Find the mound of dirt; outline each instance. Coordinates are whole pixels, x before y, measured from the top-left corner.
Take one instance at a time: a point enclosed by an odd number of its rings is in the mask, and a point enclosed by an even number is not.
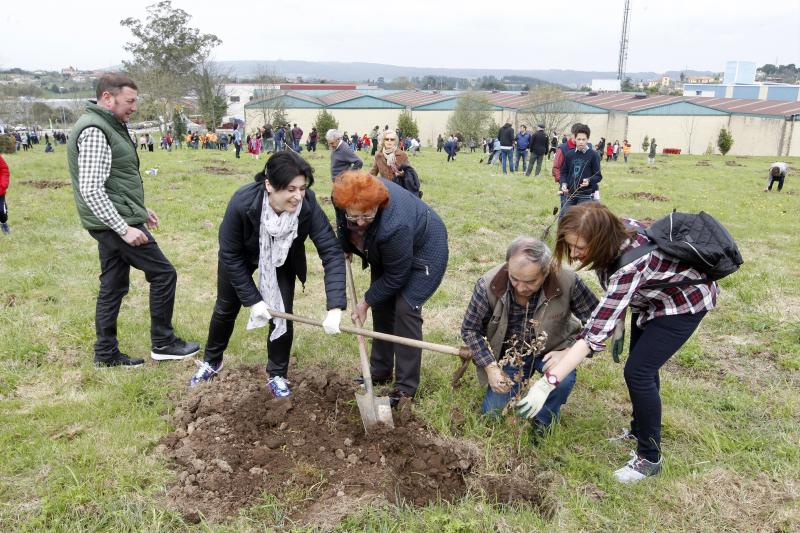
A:
[[[630,167],[628,171],[629,173],[634,174],[642,174],[644,171],[641,169],[637,167]]]
[[[669,201],[669,198],[665,196],[650,193],[646,192],[633,192],[631,193],[623,193],[618,195],[619,197],[624,198],[633,198],[635,199],[663,202]]]
[[[265,387],[266,375],[262,367],[248,365],[232,368],[215,381],[196,388],[180,401],[173,415],[176,431],[164,437],[155,452],[165,455],[177,472],[177,483],[168,490],[168,497],[189,521],[219,521],[255,504],[267,493],[275,497],[295,522],[325,528],[365,506],[388,503],[421,506],[435,501],[454,501],[470,490],[483,489],[494,502],[526,501],[548,515],[543,496],[547,483],[525,474],[524,465],[510,465],[510,476],[482,475],[483,459],[476,445],[440,438],[412,415],[410,402],[401,404],[394,412],[395,430],[382,427],[366,436],[353,395],[356,387],[350,379],[322,369],[292,369],[293,396],[275,399]]]
[[[726,162],[725,160],[725,165],[728,166],[734,167],[738,167],[745,166],[741,164],[734,160],[727,160]]]
[[[208,165],[210,166],[204,166],[203,168],[206,173],[220,175],[231,175],[236,173],[236,171],[228,167],[224,166],[214,166]]]
[[[710,161],[708,160],[700,160],[696,162],[696,166],[704,166],[708,167],[712,166]]]
[[[22,181],[21,184],[32,186],[38,189],[57,189],[70,186],[71,184],[70,182],[42,179],[37,180],[32,180]]]

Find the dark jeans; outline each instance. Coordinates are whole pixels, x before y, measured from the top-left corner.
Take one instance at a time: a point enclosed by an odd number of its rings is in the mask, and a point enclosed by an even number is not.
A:
[[[544,154],[538,155],[531,152],[530,162],[525,176],[529,176],[534,166],[534,161],[536,164],[535,176],[540,175],[542,163],[544,158]]]
[[[308,151],[310,152],[314,152],[316,151],[317,141],[310,141],[308,144]]]
[[[6,223],[8,220],[8,213],[7,206],[5,200],[5,196],[3,195],[4,196],[0,196],[0,223]]]
[[[770,178],[769,183],[767,188],[768,190],[772,190],[773,185],[777,180],[778,184],[777,191],[781,191],[783,186],[785,177],[783,176],[773,177],[775,176],[770,176]]]
[[[142,224],[135,227],[148,236],[148,243],[136,247],[128,245],[118,234],[110,230],[88,232],[98,243],[99,258],[101,267],[99,292],[97,297],[95,322],[96,330],[95,357],[99,359],[110,359],[119,353],[117,334],[117,320],[123,297],[128,293],[130,268],[132,266],[144,272],[146,280],[150,283],[149,301],[151,324],[151,343],[153,347],[168,345],[176,340],[172,325],[172,321],[177,275],[173,266],[163,254],[153,237]]]
[[[573,195],[569,196],[561,195],[561,207],[559,217],[559,219],[562,218],[569,208],[570,206],[579,205],[579,204],[594,201],[591,192],[586,194],[581,194]]]
[[[624,368],[624,376],[629,392],[633,409],[631,424],[631,432],[638,440],[637,453],[652,463],[660,459],[661,408],[659,370],[666,362],[690,338],[707,312],[703,311],[698,313],[659,317],[649,322],[643,330],[636,325],[637,314],[633,313],[631,319],[630,354]]]
[[[516,149],[516,158],[515,165],[514,169],[518,171],[519,167],[520,159],[522,162],[522,172],[525,172],[527,169],[527,162],[528,150],[522,150]]]
[[[240,158],[240,153],[242,145],[241,142],[234,142],[235,150],[235,156],[236,158]]]
[[[385,341],[373,340],[370,360],[372,377],[376,380],[390,379],[394,369],[395,381],[395,386],[402,391],[414,396],[419,385],[422,356],[421,349],[406,346]],[[375,331],[387,333],[418,340],[422,340],[422,308],[413,309],[399,293],[393,300],[372,307],[373,326]]]
[[[232,334],[242,303],[228,278],[222,265],[218,263],[217,290],[217,296],[210,323],[204,356],[206,362],[220,362]],[[293,340],[293,322],[287,321],[287,330],[283,335],[273,341],[267,339],[268,362],[267,371],[270,376],[287,377],[291,347]],[[294,271],[285,265],[276,269],[278,283],[286,312],[292,314],[296,275]],[[270,320],[269,329],[269,335],[274,329],[274,324]],[[254,266],[251,271],[256,271]]]

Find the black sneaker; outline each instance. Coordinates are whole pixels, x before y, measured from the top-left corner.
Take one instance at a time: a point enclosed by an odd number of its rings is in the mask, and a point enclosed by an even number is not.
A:
[[[391,407],[394,408],[398,405],[403,398],[413,399],[413,396],[399,389],[395,389],[389,393],[388,397],[389,397]]]
[[[187,342],[181,339],[176,338],[171,344],[159,347],[153,346],[151,352],[151,358],[157,361],[168,360],[181,360],[196,355],[199,351],[199,344],[192,342]]]
[[[134,368],[142,366],[144,363],[144,359],[140,358],[132,358],[127,355],[122,353],[119,353],[110,358],[100,358],[95,355],[94,362],[95,366],[100,368],[109,367],[115,367],[119,366],[127,368]]]

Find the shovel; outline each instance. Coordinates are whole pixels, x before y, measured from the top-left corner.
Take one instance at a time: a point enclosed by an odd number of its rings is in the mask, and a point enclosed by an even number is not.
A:
[[[366,389],[364,393],[356,392],[355,396],[364,427],[367,433],[375,428],[379,423],[390,428],[394,428],[389,396],[376,397],[373,392],[373,386],[365,341],[363,335],[358,335],[360,362],[363,380]],[[354,309],[357,302],[357,298],[350,260],[346,260],[347,284]],[[363,325],[357,317],[356,324],[359,328]]]

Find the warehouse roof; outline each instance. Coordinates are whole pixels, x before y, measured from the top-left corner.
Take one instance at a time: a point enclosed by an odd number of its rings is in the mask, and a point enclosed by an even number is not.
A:
[[[640,114],[660,114],[662,109],[670,114],[747,114],[774,117],[790,117],[800,115],[800,102],[796,102],[691,96],[643,95],[627,92],[593,94],[568,93],[565,100],[588,106],[600,112],[604,110]],[[291,98],[302,101],[294,103],[300,107],[341,107],[343,102],[348,102],[347,108],[372,108],[382,102],[388,107],[400,107],[448,110],[455,108],[457,97],[466,93],[457,91],[389,90],[343,90],[311,94],[315,91],[283,91],[269,99],[283,98],[285,107],[292,108]],[[524,108],[529,101],[529,95],[524,92],[498,91],[484,91],[488,99],[495,108],[514,109]],[[263,106],[264,100],[255,100],[247,104],[244,108],[254,108]]]

